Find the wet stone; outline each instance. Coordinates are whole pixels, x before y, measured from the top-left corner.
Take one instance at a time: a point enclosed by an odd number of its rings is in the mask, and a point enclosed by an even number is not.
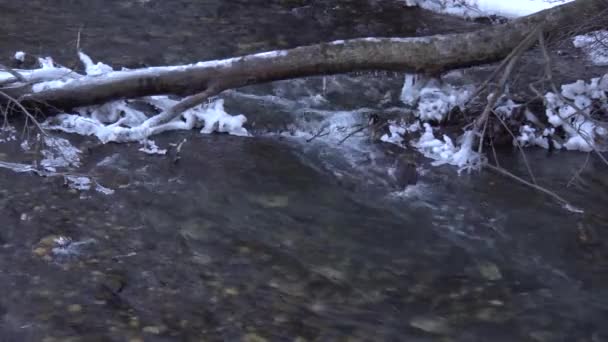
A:
[[[159,335],[160,334],[165,330],[164,327],[160,326],[147,326],[142,329],[142,332],[149,334]]]
[[[266,342],[269,341],[265,338],[255,333],[249,333],[242,337],[242,342]]]
[[[419,316],[414,318],[410,320],[409,324],[413,327],[429,333],[441,335],[448,334],[451,330],[448,322],[445,318],[436,316]]]
[[[289,199],[288,196],[280,195],[261,195],[263,196],[258,196],[253,200],[259,204],[266,208],[280,208],[287,207],[289,203]]]
[[[82,310],[82,306],[79,304],[72,304],[67,307],[67,311],[70,313],[80,313]]]
[[[489,262],[482,262],[478,267],[479,271],[483,278],[490,281],[496,281],[502,279],[502,275],[500,271],[500,270],[496,264]]]
[[[237,296],[239,293],[238,289],[237,289],[233,287],[229,287],[229,288],[224,289],[224,294],[228,295],[229,296]]]
[[[547,342],[554,341],[556,340],[556,336],[553,332],[549,331],[544,331],[540,330],[542,331],[533,331],[528,334],[531,340],[537,342]]]

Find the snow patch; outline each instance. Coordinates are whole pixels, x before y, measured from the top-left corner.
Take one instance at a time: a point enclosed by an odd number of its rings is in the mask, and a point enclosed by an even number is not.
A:
[[[145,153],[155,155],[164,155],[168,152],[167,151],[166,149],[160,149],[153,140],[145,139],[140,142],[142,146],[139,150]]]
[[[608,73],[600,78],[594,78],[588,83],[582,80],[569,84],[562,85],[560,95],[550,92],[545,95],[546,109],[546,115],[550,124],[556,128],[561,127],[565,133],[563,147],[569,150],[577,150],[587,152],[597,149],[603,149],[606,147],[601,146],[601,142],[606,140],[606,128],[603,123],[592,119],[593,111],[599,109],[593,104],[596,103],[604,113],[608,112]]]
[[[225,133],[238,136],[249,136],[248,131],[243,126],[247,120],[244,115],[231,115],[225,112],[224,107],[224,101],[220,99],[205,106],[192,110],[187,111],[184,115],[185,117],[192,116],[203,122],[203,126],[200,132],[204,134],[210,134],[214,132]]]
[[[432,127],[428,123],[424,123],[424,132],[418,141],[413,144],[420,152],[428,158],[435,160],[432,165],[437,166],[447,164],[457,166],[460,172],[464,170],[468,171],[479,168],[481,164],[481,157],[477,152],[473,151],[474,140],[475,134],[471,131],[466,131],[459,139],[460,143],[459,147],[455,146],[451,138],[446,135],[443,136],[443,141],[435,138]]]
[[[452,108],[462,106],[470,96],[472,92],[472,87],[465,86],[458,88],[442,82],[438,79],[432,78],[426,78],[418,75],[406,74],[401,94],[400,100],[407,105],[415,108],[415,114],[422,122],[431,121],[441,121],[445,118]]]
[[[7,124],[1,127],[0,128],[0,143],[14,141],[17,139],[16,135],[17,131],[16,131],[15,127]]]
[[[96,182],[91,179],[90,177],[84,176],[67,175],[63,177],[66,184],[69,188],[74,189],[80,191],[88,191],[92,189],[105,195],[110,195],[114,193],[114,190],[103,186]]]
[[[588,56],[588,57],[593,64],[601,66],[608,66],[608,30],[600,30],[577,36],[573,38],[573,42],[574,46],[583,50]]]
[[[112,67],[101,62],[93,63],[92,59],[89,56],[82,52],[79,52],[78,54],[81,61],[85,67],[86,74],[92,76],[105,74],[113,71]]]
[[[546,9],[572,1],[573,0],[512,0],[508,1],[500,0],[404,0],[407,6],[416,6],[439,13],[471,18],[481,17],[495,15],[507,17],[511,18],[529,15]]]
[[[43,158],[40,163],[42,167],[49,171],[56,171],[57,168],[76,167],[80,166],[80,155],[81,151],[72,145],[68,140],[57,137],[52,137],[46,136],[43,140],[46,147],[41,151]]]
[[[14,59],[18,61],[23,62],[25,61],[25,56],[26,56],[25,52],[21,51],[17,51],[14,55]]]
[[[421,129],[419,120],[409,125],[402,122],[389,121],[388,126],[389,132],[381,137],[380,140],[384,142],[395,144],[403,147],[404,137],[407,134],[416,132]]]

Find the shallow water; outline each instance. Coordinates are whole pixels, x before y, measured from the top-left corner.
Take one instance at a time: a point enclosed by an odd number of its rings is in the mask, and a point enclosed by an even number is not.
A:
[[[228,111],[248,114],[259,137],[202,136],[196,132],[174,132],[154,139],[160,147],[171,149],[166,157],[141,154],[138,144],[98,146],[87,139],[70,137],[74,144],[84,151],[82,167],[69,171],[85,174],[116,192],[111,195],[67,188],[62,177],[42,177],[0,169],[0,337],[0,341],[202,341],[385,341],[602,341],[608,338],[607,254],[604,243],[608,222],[605,166],[592,158],[578,181],[566,188],[574,173],[586,162],[583,154],[530,151],[528,155],[540,183],[551,187],[586,212],[575,215],[550,199],[492,173],[458,175],[454,169],[426,167],[417,185],[399,193],[387,179],[386,169],[392,162],[384,149],[356,139],[340,146],[330,139],[309,142],[262,133],[284,129],[313,129],[326,122],[350,124],[364,117],[363,107],[373,111],[388,111],[394,103],[381,108],[372,107],[387,91],[397,95],[401,75],[367,75],[284,82],[226,93]],[[0,1],[8,39],[0,42],[2,50],[36,50],[69,64],[77,31],[82,27],[82,46],[92,55],[117,65],[179,63],[332,39],[373,35],[410,35],[444,31],[455,23],[448,19],[382,2],[345,1],[316,4],[311,1],[88,1],[87,4],[59,0],[52,8],[43,1]],[[1,161],[30,162],[37,153],[24,153],[17,142],[0,143]],[[519,155],[499,150],[500,161],[523,175],[526,168]],[[177,162],[170,144],[187,139]],[[310,96],[325,91],[326,102],[310,104]],[[459,23],[458,30],[473,25]]]

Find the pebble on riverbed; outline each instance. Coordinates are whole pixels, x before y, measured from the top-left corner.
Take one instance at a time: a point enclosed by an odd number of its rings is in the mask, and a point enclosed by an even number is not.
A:
[[[419,316],[411,319],[409,323],[412,327],[416,328],[431,334],[443,335],[448,334],[451,330],[449,326],[448,322],[445,318],[434,316]]]
[[[52,252],[56,245],[56,241],[62,237],[58,235],[48,235],[40,240],[34,247],[32,251],[34,255],[44,260],[48,261],[52,260]]]
[[[242,342],[264,342],[268,341],[267,339],[255,333],[249,333],[242,337]]]
[[[502,275],[500,271],[500,270],[496,264],[489,262],[481,262],[478,267],[479,271],[483,278],[490,281],[496,281],[502,279]]]

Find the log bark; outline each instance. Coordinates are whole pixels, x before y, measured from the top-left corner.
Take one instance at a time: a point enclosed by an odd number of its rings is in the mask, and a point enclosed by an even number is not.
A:
[[[107,74],[77,78],[61,87],[35,92],[31,84],[14,84],[0,89],[11,97],[19,99],[24,105],[38,107],[68,109],[75,107],[98,104],[119,99],[172,94],[183,96],[195,94],[211,89],[215,92],[254,84],[308,76],[334,74],[368,70],[386,70],[416,73],[437,73],[448,70],[494,62],[503,58],[523,40],[531,31],[540,26],[542,32],[549,33],[573,26],[584,19],[605,11],[608,7],[606,0],[577,0],[572,2],[502,24],[467,33],[438,35],[416,38],[363,38],[325,43],[286,50],[257,54],[217,61],[205,62],[189,65],[112,72]],[[586,30],[592,30],[593,26],[586,26]]]

